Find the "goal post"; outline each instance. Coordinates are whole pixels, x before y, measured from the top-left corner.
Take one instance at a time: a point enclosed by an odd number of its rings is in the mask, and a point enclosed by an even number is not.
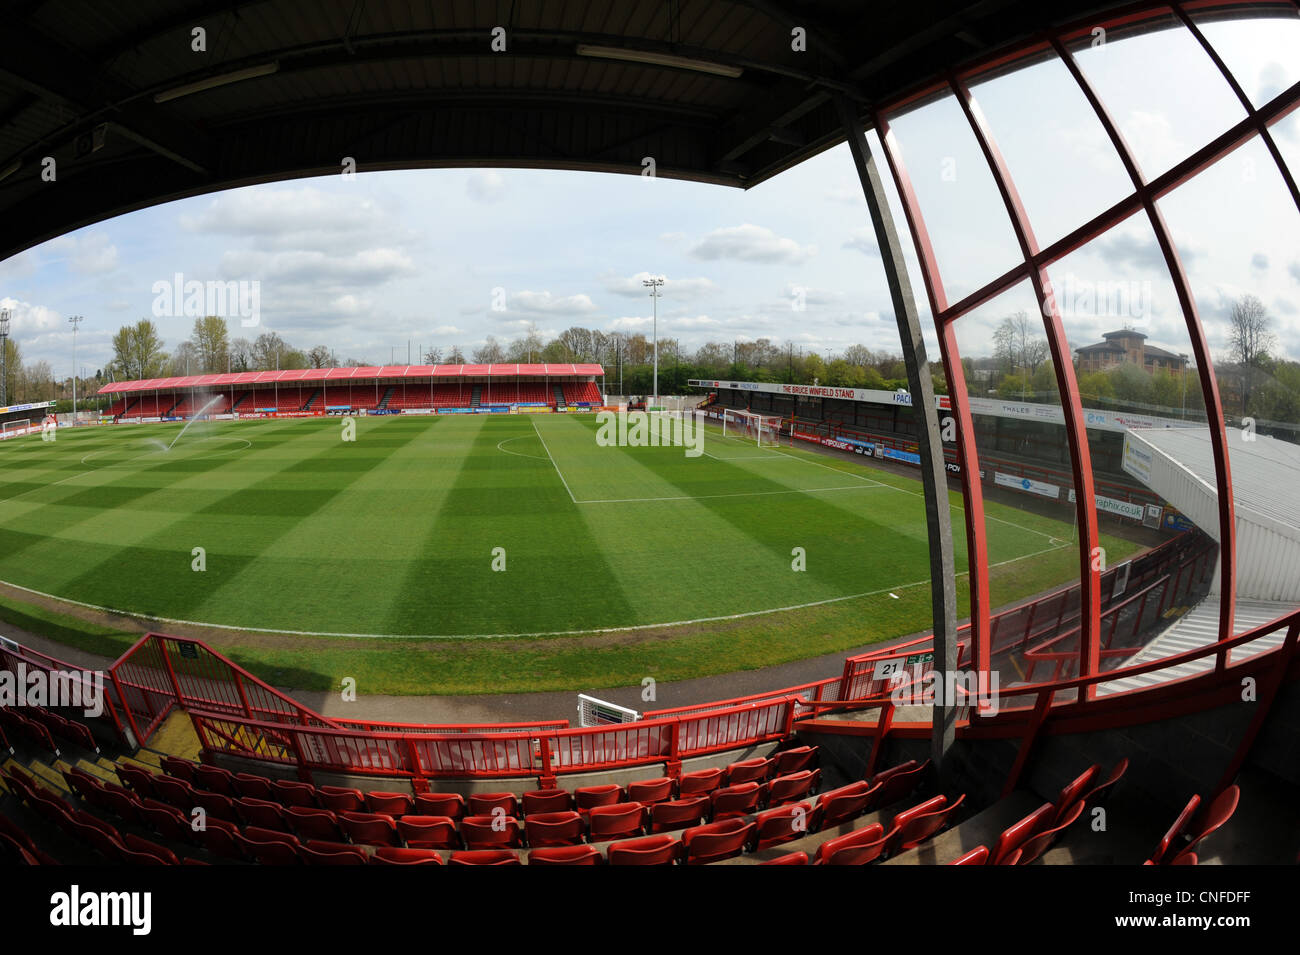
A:
[[[759,447],[770,447],[779,445],[782,417],[774,415],[766,415],[739,409],[726,409],[723,414],[722,423],[723,436],[735,437],[744,440],[753,440]]]
[[[32,422],[30,418],[24,418],[22,419],[11,419],[6,421],[0,422],[0,438],[6,438],[14,435],[26,433],[32,429]]]

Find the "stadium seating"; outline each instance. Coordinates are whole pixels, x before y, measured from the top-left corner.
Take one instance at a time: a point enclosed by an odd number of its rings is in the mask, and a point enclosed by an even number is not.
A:
[[[573,797],[566,789],[549,789],[524,792],[522,796],[522,806],[525,816],[537,813],[542,813],[566,811],[573,808]]]
[[[809,864],[809,858],[806,852],[798,851],[759,863],[761,865],[770,865],[785,866],[790,865],[801,866],[805,866]]]
[[[723,770],[718,768],[711,768],[682,774],[678,780],[678,797],[685,797],[689,795],[708,794],[721,785],[723,777]]]
[[[582,382],[578,383],[566,383],[562,386],[565,403],[570,405],[583,403],[600,404],[602,399],[598,386],[593,382]],[[543,401],[548,400],[542,397]]]
[[[519,846],[521,839],[518,818],[498,815],[470,815],[461,820],[460,831],[468,850],[483,849],[514,848]]]
[[[879,783],[873,785],[866,781],[859,781],[822,794],[818,804],[822,814],[823,826],[828,828],[857,817],[865,812],[867,807],[883,784]]]
[[[469,850],[452,852],[447,863],[453,865],[521,865],[517,852],[506,850]]]
[[[683,853],[687,864],[705,864],[737,856],[751,846],[756,836],[757,828],[756,823],[736,818],[687,829],[682,834]]]
[[[371,864],[404,865],[442,865],[443,861],[438,853],[427,849],[379,847],[372,853],[369,860]]]
[[[585,828],[583,816],[577,811],[565,811],[534,814],[524,817],[525,837],[530,847],[572,846],[581,842],[584,836]]]
[[[345,811],[337,815],[339,824],[351,843],[356,844],[399,847],[401,843],[393,817],[382,814]]]
[[[625,838],[642,834],[645,828],[647,815],[646,806],[638,802],[593,807],[588,813],[589,839],[593,842]]]
[[[1165,834],[1149,861],[1153,865],[1173,864],[1179,856],[1191,853],[1202,840],[1221,827],[1233,816],[1240,799],[1240,790],[1235,784],[1226,788],[1207,809],[1198,813],[1201,803],[1199,795],[1192,796],[1169,830]]]
[[[717,820],[753,814],[757,809],[764,795],[764,787],[757,782],[751,781],[715,790],[711,795],[711,819]]]
[[[604,863],[604,858],[598,849],[588,845],[576,845],[572,846],[540,848],[531,850],[528,855],[528,865],[598,865]]]
[[[696,795],[655,804],[651,811],[651,833],[658,833],[683,829],[701,822],[710,812],[710,797],[706,795]]]
[[[681,841],[675,836],[663,834],[611,843],[607,851],[607,860],[610,865],[626,865],[641,866],[670,865],[676,862],[681,853]]]
[[[879,823],[873,823],[848,834],[825,841],[819,846],[814,859],[814,865],[865,865],[882,857],[885,851],[887,841],[883,825]]]
[[[459,849],[462,844],[455,819],[447,816],[425,816],[407,815],[396,819],[397,832],[408,847],[426,849]]]

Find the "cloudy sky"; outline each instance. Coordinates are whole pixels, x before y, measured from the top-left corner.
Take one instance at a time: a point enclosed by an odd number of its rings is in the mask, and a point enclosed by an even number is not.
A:
[[[838,147],[749,192],[664,179],[536,170],[428,170],[335,176],[245,188],[164,205],[87,227],[0,263],[0,304],[13,310],[13,331],[27,360],[48,360],[60,376],[72,372],[70,314],[86,316],[78,337],[78,364],[91,373],[111,359],[110,337],[119,326],[153,314],[156,281],[257,280],[262,294],[260,328],[231,327],[234,336],[273,331],[300,348],[324,343],[342,358],[405,362],[407,343],[473,349],[489,335],[511,339],[533,324],[547,338],[572,325],[650,333],[651,307],[640,280],[653,273],[668,278],[659,307],[659,331],[686,346],[765,337],[832,354],[853,343],[896,351],[898,339],[872,230],[846,147]],[[1300,218],[1266,149],[1256,140],[1160,202],[1191,277],[1212,348],[1222,348],[1231,303],[1247,292],[1259,295],[1272,315],[1280,352],[1300,359]],[[1048,244],[1127,194],[1130,185],[1096,119],[1060,62],[1049,62],[972,87],[1015,177],[1041,244]],[[1080,64],[1110,107],[1148,177],[1158,174],[1244,116],[1243,110],[1189,34],[1170,31],[1079,51]],[[893,125],[922,204],[951,301],[956,300],[1012,266],[1019,253],[991,177],[956,103],[950,97],[898,118]],[[1176,353],[1191,348],[1150,224],[1138,215],[1051,268],[1073,347],[1127,323]],[[1217,24],[1206,31],[1257,106],[1300,79],[1300,20]],[[1008,312],[1035,309],[1032,292],[1021,286],[958,322],[964,353],[988,354],[991,325]],[[1300,172],[1300,110],[1273,128],[1279,147]],[[192,318],[157,317],[169,350],[189,335]],[[909,241],[909,265],[927,327],[929,315]]]

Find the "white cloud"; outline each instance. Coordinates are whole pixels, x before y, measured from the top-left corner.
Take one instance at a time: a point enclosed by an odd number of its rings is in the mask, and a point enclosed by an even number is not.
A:
[[[854,229],[849,239],[844,243],[844,247],[855,249],[871,257],[880,258],[880,253],[873,228],[861,227]]]
[[[118,266],[118,250],[106,234],[98,232],[88,232],[78,235],[70,235],[61,237],[48,244],[50,248],[65,255],[70,269],[81,274],[101,274],[113,271]]]
[[[815,255],[817,250],[815,245],[801,245],[792,239],[779,236],[770,229],[749,223],[743,225],[717,229],[707,235],[688,252],[692,257],[709,261],[725,259],[765,263],[800,263]]]
[[[525,291],[508,296],[508,310],[529,313],[547,314],[556,313],[576,313],[587,314],[597,311],[597,307],[588,294],[579,294],[567,296],[555,296],[548,291]]]
[[[494,170],[485,170],[472,174],[466,181],[466,192],[473,199],[478,202],[489,204],[498,202],[504,197],[506,190],[506,183],[500,173]]]
[[[664,276],[656,276],[648,272],[640,272],[632,276],[627,277],[608,274],[603,277],[603,283],[606,290],[614,294],[626,297],[649,297],[649,289],[641,283],[654,277],[662,277],[666,280],[661,291],[664,297],[692,296],[717,292],[717,286],[707,277],[676,279]]]
[[[60,313],[48,307],[7,297],[0,300],[0,310],[8,310],[11,314],[10,335],[16,339],[26,335],[50,333],[63,328],[65,324]]]

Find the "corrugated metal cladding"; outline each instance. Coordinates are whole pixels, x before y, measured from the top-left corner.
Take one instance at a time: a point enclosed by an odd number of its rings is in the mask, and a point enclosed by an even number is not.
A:
[[[863,4],[857,0],[551,0],[520,3],[513,0],[128,0],[7,3],[0,39],[0,258],[123,211],[242,184],[340,172],[343,157],[354,157],[358,171],[443,166],[543,167],[643,174],[645,157],[656,159],[655,175],[744,187],[763,181],[846,138],[832,98],[844,94],[864,117],[868,108],[944,71],[1057,25],[1123,5],[1115,0],[956,0],[934,3]],[[42,158],[57,159],[59,189],[55,201],[41,178]],[[205,49],[195,50],[194,30],[204,30]]]
[[[1300,446],[1230,428],[1227,433],[1235,515],[1237,587],[1238,598],[1300,602]],[[1129,469],[1216,541],[1220,539],[1215,470],[1208,428],[1190,429],[1138,429],[1128,432],[1125,440],[1150,455],[1149,478]],[[1218,578],[1216,573],[1211,591],[1218,593]]]

